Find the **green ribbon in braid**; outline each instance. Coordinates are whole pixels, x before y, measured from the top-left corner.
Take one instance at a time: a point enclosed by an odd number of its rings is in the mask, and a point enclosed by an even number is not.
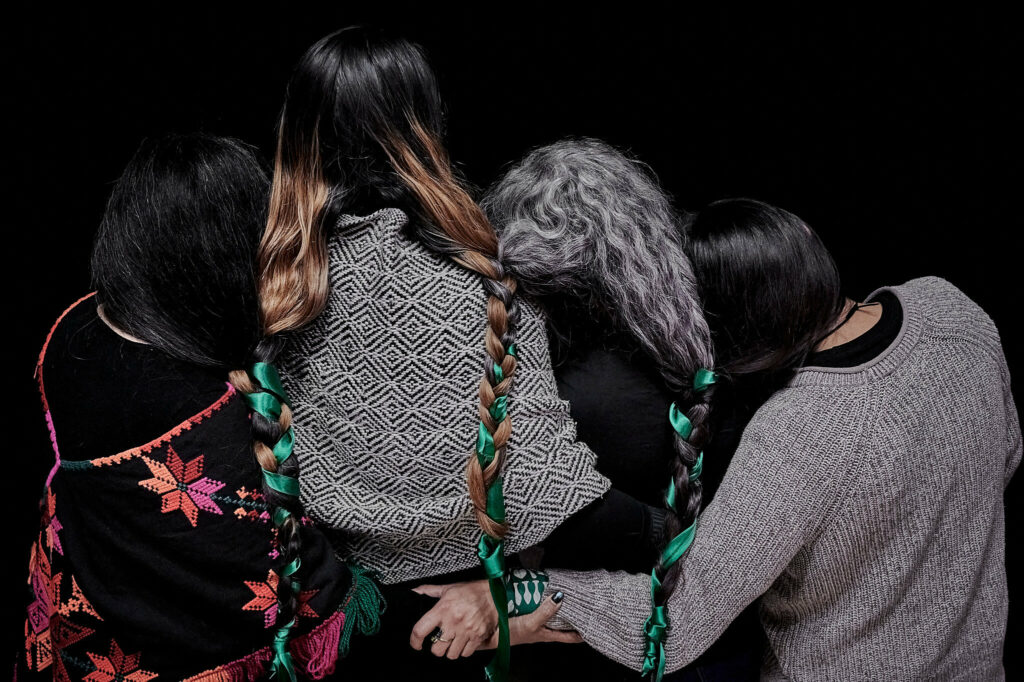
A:
[[[252,410],[273,422],[279,421],[282,411],[282,405],[289,402],[276,368],[269,363],[257,362],[249,369],[249,373],[259,384],[263,391],[244,395],[245,400]],[[274,655],[270,665],[271,677],[286,676],[292,682],[297,682],[297,677],[292,656],[287,647],[295,622],[295,618],[277,629],[272,647]],[[268,486],[278,492],[297,499],[300,491],[299,482],[296,478],[263,468],[263,477]],[[279,466],[292,455],[294,440],[294,430],[290,427],[271,448]],[[301,567],[301,559],[297,557],[278,571],[281,577],[290,577]],[[279,528],[293,514],[283,507],[276,507],[273,516],[275,527]],[[291,580],[291,589],[297,596],[301,588],[297,580]]]
[[[660,682],[665,672],[666,660],[664,644],[670,624],[666,605],[654,606],[656,597],[662,586],[655,569],[651,570],[651,590],[652,612],[644,626],[645,644],[644,661],[642,669],[642,675],[654,674],[655,682]],[[660,563],[666,570],[682,557],[692,544],[695,535],[697,520],[675,536],[661,552]],[[693,424],[673,401],[669,410],[669,421],[675,432],[684,440],[688,440],[693,431]],[[695,373],[693,388],[698,392],[704,391],[717,380],[714,371],[702,368]],[[668,507],[676,512],[676,492],[674,479],[667,488],[665,499]],[[688,477],[691,482],[697,480],[701,476],[703,461],[702,451],[691,469]]]
[[[478,544],[478,555],[487,577],[492,598],[498,614],[498,645],[495,655],[485,668],[487,679],[493,682],[504,682],[507,678],[510,662],[510,641],[508,617],[508,605],[504,580],[506,571],[503,540],[482,534]],[[486,514],[497,523],[505,522],[505,509],[501,476],[499,474],[486,490]],[[481,468],[486,468],[493,460],[496,453],[493,437],[481,420],[479,426],[476,453]],[[507,416],[507,399],[505,395],[496,398],[488,411],[496,423],[502,422]],[[502,367],[494,362],[493,369],[498,382],[504,379]],[[506,352],[515,358],[515,347],[512,343]]]

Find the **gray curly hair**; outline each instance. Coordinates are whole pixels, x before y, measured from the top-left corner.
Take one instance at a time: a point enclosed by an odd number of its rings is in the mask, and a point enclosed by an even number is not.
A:
[[[522,290],[543,300],[552,295],[567,297],[592,310],[602,311],[621,330],[630,334],[656,362],[670,388],[676,392],[687,386],[696,368],[712,366],[710,333],[700,305],[693,268],[681,245],[680,219],[649,167],[599,139],[566,139],[534,150],[514,166],[489,189],[481,203],[502,238],[504,264],[513,272]]]
[[[505,264],[525,291],[541,298],[559,296],[608,316],[619,330],[631,334],[656,363],[692,427],[686,435],[677,431],[673,438],[672,483],[665,500],[666,511],[663,537],[670,541],[695,523],[702,504],[701,451],[710,438],[709,415],[714,386],[701,390],[692,383],[697,369],[714,367],[710,333],[700,305],[693,269],[682,248],[680,219],[649,168],[598,139],[577,139],[558,142],[532,151],[490,188],[482,204],[499,233]],[[664,606],[682,579],[679,562],[662,552],[654,568],[653,607]]]

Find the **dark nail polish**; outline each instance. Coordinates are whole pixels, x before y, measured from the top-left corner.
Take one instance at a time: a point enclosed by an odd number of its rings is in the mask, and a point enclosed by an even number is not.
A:
[[[561,602],[564,598],[564,594],[560,591],[559,591],[552,597],[552,601],[557,604]]]

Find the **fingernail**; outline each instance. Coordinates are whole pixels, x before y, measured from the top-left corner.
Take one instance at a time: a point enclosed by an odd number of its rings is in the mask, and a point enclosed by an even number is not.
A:
[[[559,591],[552,597],[552,601],[557,604],[561,602],[564,598],[564,594],[560,591]]]

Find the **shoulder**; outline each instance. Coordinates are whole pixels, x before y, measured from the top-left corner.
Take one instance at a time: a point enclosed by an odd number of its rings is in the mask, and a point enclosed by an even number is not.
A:
[[[62,379],[65,375],[77,373],[78,367],[99,357],[110,355],[121,339],[108,329],[97,314],[94,292],[80,298],[63,311],[51,327],[40,350],[37,362],[36,377],[42,390],[44,374],[48,380]]]
[[[832,467],[843,452],[854,452],[863,435],[858,431],[847,426],[861,423],[860,415],[867,409],[862,387],[854,387],[810,384],[785,387],[775,393],[757,410],[744,430],[739,448],[745,451],[756,460],[763,460],[766,465],[774,467],[790,465],[802,468],[816,469],[822,465]]]
[[[77,336],[99,321],[94,298],[95,291],[80,298],[69,306],[60,314],[51,327],[42,346],[38,360],[40,366],[49,357],[51,349],[56,353],[67,346],[71,339]]]
[[[901,286],[890,287],[901,299],[903,303],[917,306],[926,317],[939,324],[950,324],[969,320],[982,321],[991,325],[991,321],[982,308],[952,283],[940,277],[930,276],[911,280]]]
[[[920,313],[926,332],[943,338],[972,340],[986,346],[1000,347],[999,335],[994,323],[988,314],[964,292],[948,281],[939,277],[930,276],[914,279],[902,285],[891,288],[899,297],[904,307],[911,307]]]

